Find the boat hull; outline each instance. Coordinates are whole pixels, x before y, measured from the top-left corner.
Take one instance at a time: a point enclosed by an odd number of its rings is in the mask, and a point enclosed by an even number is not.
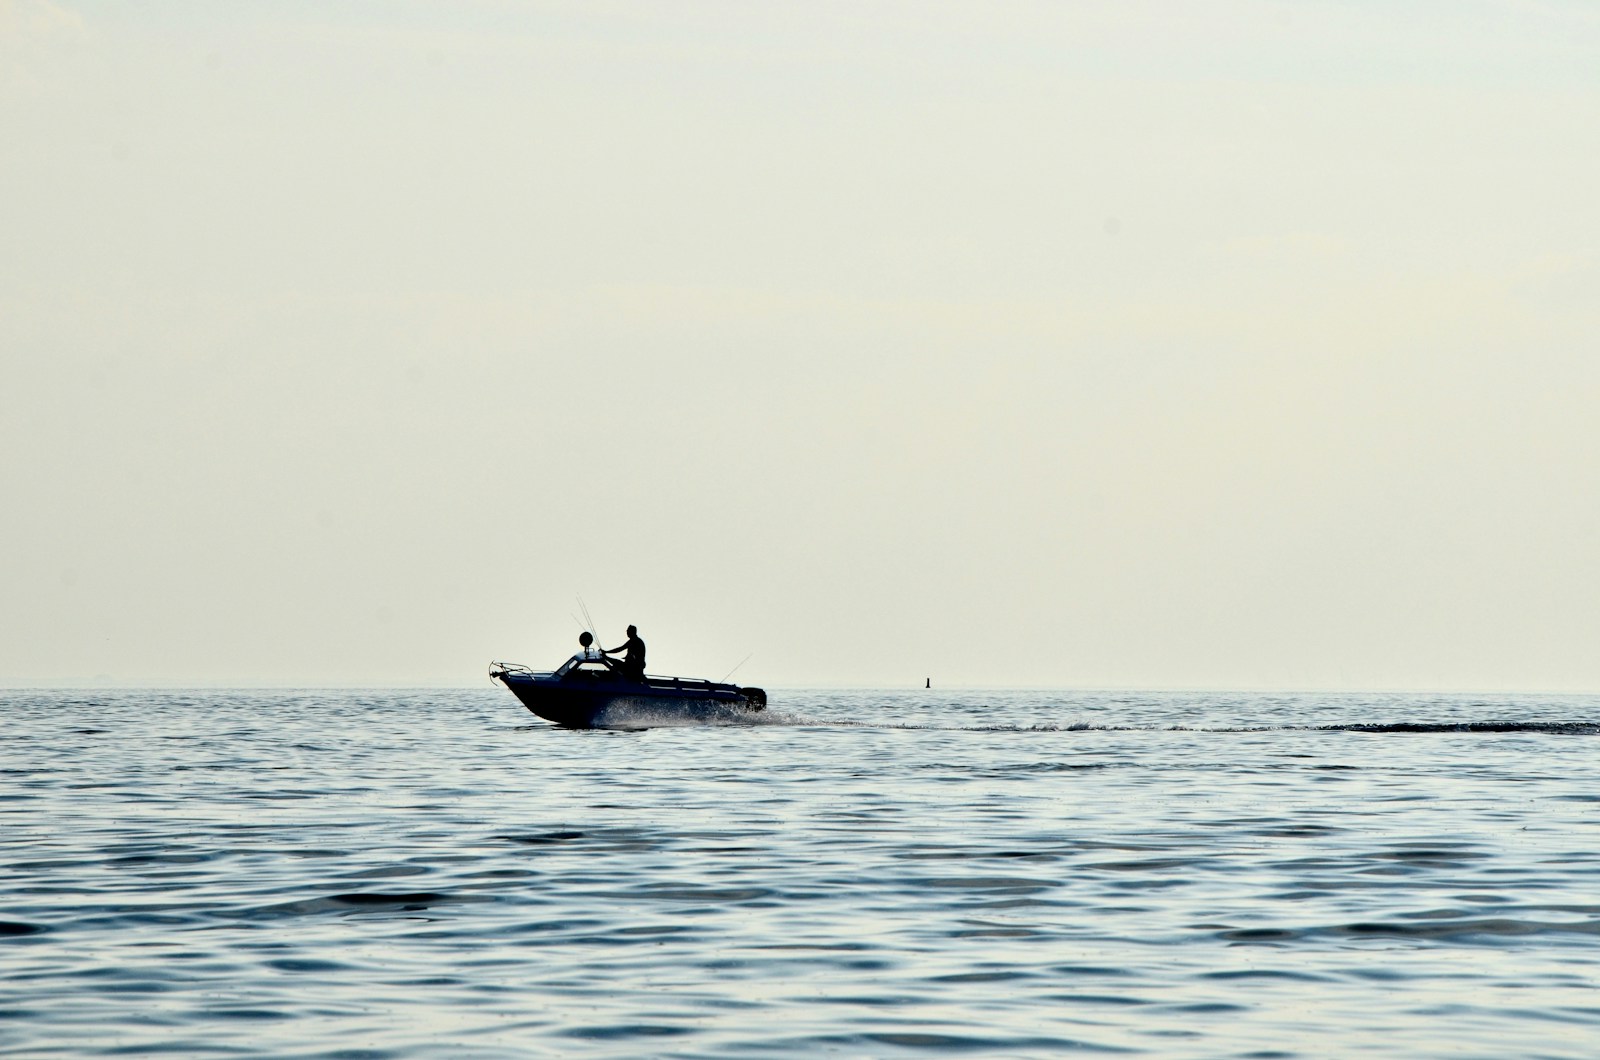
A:
[[[650,677],[641,683],[580,671],[561,676],[501,669],[491,671],[491,677],[505,685],[532,714],[560,726],[572,728],[639,728],[662,724],[707,723],[747,721],[766,707],[763,690],[691,679]]]

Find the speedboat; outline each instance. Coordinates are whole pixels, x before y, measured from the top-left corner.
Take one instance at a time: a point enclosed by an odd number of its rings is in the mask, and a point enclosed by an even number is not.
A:
[[[573,661],[554,672],[539,672],[520,665],[492,662],[488,676],[503,683],[533,715],[568,728],[635,728],[686,722],[734,722],[744,720],[766,708],[767,697],[764,689],[698,679],[647,675],[640,681],[624,675],[604,661]]]

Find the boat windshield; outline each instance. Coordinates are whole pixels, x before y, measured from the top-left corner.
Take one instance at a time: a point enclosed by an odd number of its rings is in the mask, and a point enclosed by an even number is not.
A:
[[[574,655],[553,672],[556,677],[564,677],[576,671],[598,675],[608,674],[613,670],[609,660],[601,659],[580,659]]]

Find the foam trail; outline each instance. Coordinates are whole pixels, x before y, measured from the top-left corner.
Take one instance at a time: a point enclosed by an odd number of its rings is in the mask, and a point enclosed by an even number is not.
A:
[[[671,711],[655,710],[646,705],[613,705],[596,718],[596,727],[620,729],[666,728],[677,727],[728,727],[793,726],[820,724],[780,711],[754,711],[708,707],[691,711],[679,709]]]
[[[821,727],[886,729],[917,731],[970,732],[1182,732],[1228,734],[1246,734],[1280,732],[1337,732],[1383,734],[1471,733],[1501,734],[1600,735],[1600,722],[1508,722],[1504,721],[1452,722],[1337,723],[1316,725],[1217,726],[1096,724],[1082,721],[1058,725],[944,725],[907,722],[880,722],[817,719],[789,716],[785,718],[774,717],[758,724],[786,724]]]
[[[1528,721],[1499,720],[1418,722],[1343,722],[1319,724],[1232,725],[1136,724],[1097,723],[1081,720],[1052,724],[941,724],[933,722],[818,718],[771,708],[757,712],[711,706],[690,711],[653,709],[647,701],[615,705],[597,720],[597,727],[620,729],[687,727],[745,727],[766,726],[989,733],[1134,732],[1180,732],[1230,734],[1307,733],[1400,734],[1429,734],[1466,733],[1492,735],[1522,735],[1600,736],[1600,722],[1568,720]]]

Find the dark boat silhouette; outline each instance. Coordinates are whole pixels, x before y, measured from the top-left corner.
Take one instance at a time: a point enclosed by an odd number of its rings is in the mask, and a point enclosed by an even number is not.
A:
[[[573,663],[553,672],[534,671],[516,664],[491,663],[490,677],[503,683],[531,713],[558,725],[573,728],[633,728],[687,721],[711,722],[744,720],[766,708],[764,689],[690,678],[646,675],[642,681],[630,679],[602,662]]]

